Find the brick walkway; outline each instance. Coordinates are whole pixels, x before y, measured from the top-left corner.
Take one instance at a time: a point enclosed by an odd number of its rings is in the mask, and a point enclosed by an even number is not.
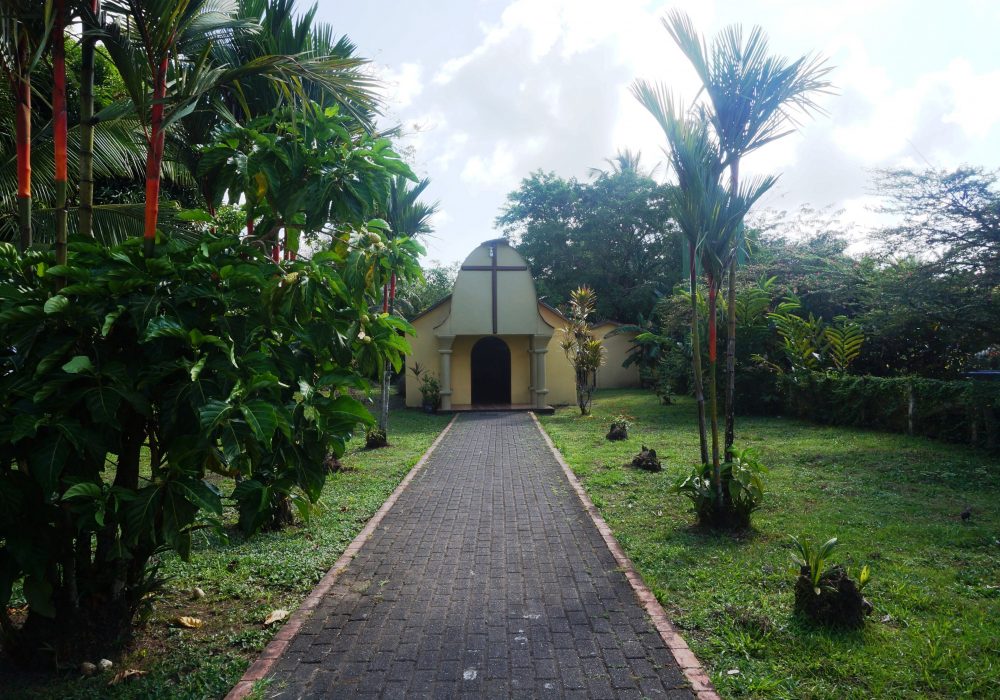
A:
[[[685,679],[529,416],[503,413],[462,415],[428,461],[274,665],[266,695],[274,698],[335,697],[437,697],[694,698]]]

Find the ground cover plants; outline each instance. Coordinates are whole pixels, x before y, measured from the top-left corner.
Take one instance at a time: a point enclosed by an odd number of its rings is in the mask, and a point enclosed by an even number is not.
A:
[[[394,435],[391,447],[373,452],[364,450],[364,435],[355,436],[341,460],[344,469],[328,475],[318,510],[309,523],[245,539],[236,526],[237,510],[225,509],[228,543],[207,532],[194,536],[191,560],[183,563],[173,552],[163,557],[160,571],[168,579],[153,601],[152,613],[137,631],[135,641],[122,658],[114,658],[115,670],[138,669],[148,674],[109,688],[112,672],[82,680],[74,665],[57,675],[28,673],[0,664],[0,684],[5,698],[200,698],[224,696],[281,625],[264,626],[265,618],[276,609],[294,610],[389,495],[445,425],[447,417],[402,410],[392,415]],[[181,615],[196,617],[205,623],[199,629],[183,629],[174,622]],[[219,478],[217,485],[224,491],[232,490],[232,481]],[[202,588],[206,597],[192,600],[191,589]]]
[[[826,427],[780,418],[742,417],[736,444],[751,446],[768,467],[768,498],[754,515],[752,530],[726,534],[693,527],[688,501],[668,494],[671,485],[696,466],[698,435],[690,429],[696,408],[689,398],[664,407],[651,392],[605,391],[595,397],[592,419],[567,408],[540,419],[646,581],[709,672],[721,695],[727,698],[914,698],[997,697],[1000,691],[1000,461],[990,453],[931,440],[849,428]],[[875,608],[862,631],[830,630],[810,624],[793,613],[796,574],[790,561],[795,548],[789,534],[819,542],[839,537],[833,559],[856,576],[867,563],[871,575],[863,593]],[[656,449],[665,467],[662,473],[648,473],[625,466],[643,443]],[[603,433],[608,420],[621,412],[634,418],[628,441],[608,442]]]

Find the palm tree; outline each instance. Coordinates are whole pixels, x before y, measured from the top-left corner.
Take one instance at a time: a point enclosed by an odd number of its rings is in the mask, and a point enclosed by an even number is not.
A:
[[[81,131],[79,153],[79,192],[78,229],[81,234],[88,237],[93,237],[94,176],[94,136],[95,132],[94,113],[95,101],[94,97],[96,38],[99,23],[98,16],[100,8],[99,0],[90,0],[82,6],[81,21],[83,32],[81,43],[80,114]]]
[[[149,258],[153,255],[159,212],[160,182],[166,131],[172,124],[195,109],[201,97],[216,88],[226,68],[212,61],[211,49],[214,42],[224,41],[235,33],[254,30],[254,24],[236,18],[236,3],[219,0],[108,0],[107,9],[112,19],[102,38],[120,74],[141,122],[146,140],[144,251]]]
[[[202,158],[203,147],[213,142],[219,131],[235,122],[245,123],[288,105],[296,105],[306,112],[334,105],[354,117],[355,129],[372,130],[379,105],[374,80],[363,70],[367,60],[355,56],[356,47],[345,35],[336,39],[331,26],[315,21],[316,6],[296,15],[295,0],[239,0],[237,17],[258,27],[259,31],[234,33],[228,40],[213,43],[212,52],[216,63],[232,67],[220,83],[219,90],[207,93],[198,109],[183,118],[170,143],[173,156],[196,176],[197,186],[208,211],[213,214],[227,192],[228,174],[219,170],[224,164],[208,168]],[[259,214],[248,201],[246,226],[249,234],[254,236]],[[285,256],[295,255],[286,229]],[[272,253],[276,260],[279,255],[279,241],[275,238]]]
[[[671,212],[688,243],[689,288],[692,306],[691,319],[692,361],[693,381],[698,415],[701,464],[709,464],[709,457],[699,322],[698,297],[698,250],[703,234],[695,199],[677,199],[684,191],[706,186],[701,183],[704,178],[718,178],[719,173],[706,173],[702,164],[711,162],[714,151],[709,135],[700,123],[689,123],[678,117],[684,110],[676,106],[670,93],[661,86],[656,86],[640,81],[633,85],[633,94],[654,117],[664,131],[671,149],[668,155],[680,186],[672,192]]]
[[[831,69],[822,57],[806,55],[793,61],[769,54],[768,40],[761,27],[754,27],[745,37],[741,26],[725,28],[708,47],[685,12],[673,10],[662,20],[665,28],[696,70],[708,99],[702,108],[718,142],[722,166],[729,169],[729,186],[732,193],[738,193],[740,186],[740,162],[742,157],[793,132],[799,117],[823,111],[814,100],[816,95],[830,92],[831,84],[826,78]],[[736,272],[738,256],[734,255],[728,263],[725,451],[727,460],[731,459],[734,439],[736,320]],[[736,232],[736,245],[744,246],[743,221]]]
[[[428,178],[421,179],[415,186],[411,187],[407,178],[399,174],[391,181],[389,196],[385,206],[385,216],[393,238],[417,238],[432,232],[431,219],[438,210],[439,202],[428,204],[417,201],[431,182]],[[391,364],[386,360],[383,369],[379,428],[386,436],[388,429],[389,382],[391,375]],[[393,264],[390,281],[383,289],[383,312],[393,314],[395,310],[396,287],[397,277]]]
[[[17,207],[20,250],[25,250],[32,245],[32,72],[44,47],[51,17],[51,7],[49,2],[40,4],[29,0],[13,0],[4,3],[0,12],[0,67],[8,81],[14,101],[14,124],[17,170]]]
[[[65,0],[55,0],[55,22],[52,33],[53,95],[52,93],[55,200],[54,204],[56,218],[55,237],[55,256],[57,264],[65,264],[67,260],[67,165],[68,159],[67,152],[68,130],[66,99],[65,28],[67,22]]]
[[[588,169],[591,177],[598,178],[603,176],[618,175],[629,172],[642,177],[651,177],[655,174],[658,165],[651,170],[646,170],[641,163],[642,151],[635,151],[626,148],[618,151],[613,158],[603,159],[610,166],[610,170],[594,167]]]
[[[722,478],[718,428],[717,371],[717,330],[718,296],[726,270],[738,252],[743,219],[751,207],[776,181],[774,177],[756,178],[737,188],[723,186],[722,176],[726,169],[703,109],[687,115],[665,88],[638,80],[633,87],[633,93],[657,120],[664,132],[670,147],[669,159],[679,184],[670,193],[672,215],[689,242],[692,304],[692,351],[696,393],[699,398],[699,423],[703,463],[709,463],[706,446],[703,390],[701,386],[700,341],[697,323],[697,263],[705,273],[708,298],[709,415],[711,423],[711,450],[712,484],[715,490],[716,523],[727,522],[727,490]]]
[[[317,5],[300,14],[296,14],[295,0],[240,0],[240,17],[254,20],[262,28],[258,34],[241,36],[231,43],[220,47],[220,51],[232,50],[232,55],[221,54],[220,58],[245,65],[270,65],[269,72],[249,73],[238,81],[238,90],[230,91],[227,106],[235,113],[248,119],[268,113],[288,103],[297,103],[306,111],[334,106],[353,117],[351,132],[372,131],[379,106],[375,82],[363,69],[369,60],[355,56],[356,46],[345,35],[337,38],[331,25],[315,21]],[[297,254],[299,233],[286,227],[284,231],[284,258],[293,260]],[[279,260],[282,244],[275,233],[272,249],[272,259]],[[248,232],[252,235],[255,223],[253,211],[249,210],[247,221]]]

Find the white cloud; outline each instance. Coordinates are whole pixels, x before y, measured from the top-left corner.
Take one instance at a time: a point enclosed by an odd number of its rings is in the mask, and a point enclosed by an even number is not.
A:
[[[511,182],[514,171],[515,159],[512,151],[506,143],[501,142],[496,145],[492,153],[486,157],[475,155],[467,159],[460,176],[463,181],[470,184],[483,185],[507,184]]]
[[[396,69],[385,67],[380,72],[380,78],[383,82],[386,103],[390,105],[395,109],[402,109],[412,104],[415,98],[423,92],[424,86],[422,80],[423,67],[417,63],[403,63]]]
[[[911,83],[884,88],[880,94],[864,91],[846,90],[835,114],[838,125],[833,131],[835,140],[842,150],[869,164],[881,164],[916,155],[920,159],[940,159],[951,163],[970,141],[987,138],[1000,122],[1000,70],[977,73],[969,62],[963,59],[955,59],[941,70],[923,74]]]
[[[953,109],[943,117],[946,122],[959,124],[970,138],[980,139],[985,137],[1000,120],[1000,70],[977,74],[971,64],[965,59],[956,59],[949,66],[943,77],[951,87]]]
[[[392,112],[387,122],[404,126],[404,144],[418,171],[432,178],[434,194],[449,211],[435,219],[438,237],[430,252],[449,260],[465,255],[467,245],[492,237],[492,223],[508,192],[536,168],[581,178],[620,148],[641,149],[647,168],[663,160],[661,129],[630,94],[629,87],[636,78],[662,81],[689,101],[699,88],[693,71],[659,21],[669,7],[687,10],[699,29],[710,36],[725,24],[763,25],[775,53],[794,56],[816,50],[829,57],[840,95],[821,98],[829,113],[807,121],[798,133],[766,147],[744,161],[746,175],[781,172],[781,180],[762,205],[794,210],[802,203],[846,208],[846,215],[865,225],[876,222],[869,208],[868,169],[908,164],[946,167],[963,162],[990,164],[1000,151],[1000,62],[975,38],[987,30],[974,26],[965,30],[959,15],[984,26],[997,13],[995,0],[956,0],[946,6],[930,0],[843,0],[838,3],[794,0],[617,0],[512,0],[500,9],[496,4],[442,0],[428,19],[424,9],[406,9],[411,22],[437,22],[433,52],[414,43],[376,44],[380,62],[389,63],[387,96]],[[373,21],[372,36],[380,37],[385,29]],[[939,42],[927,43],[939,24]],[[449,55],[441,46],[461,46]],[[347,18],[338,21],[352,32]],[[459,16],[461,24],[446,23]]]

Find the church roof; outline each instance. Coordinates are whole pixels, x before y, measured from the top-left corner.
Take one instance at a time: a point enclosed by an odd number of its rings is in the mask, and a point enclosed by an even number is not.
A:
[[[412,319],[410,321],[411,323],[424,316],[451,300],[452,295],[448,294],[418,314]],[[566,319],[565,315],[557,308],[540,299],[539,299],[537,303],[556,314],[561,318]]]
[[[448,294],[415,316],[411,321],[411,323],[435,310],[450,300],[452,295]],[[568,320],[564,314],[556,307],[539,298],[538,304],[544,307],[557,315],[564,320]],[[611,325],[617,326],[628,325],[622,322],[612,319],[597,320],[591,323],[592,326]]]
[[[411,323],[435,310],[450,300],[453,295],[448,294],[418,314],[412,319],[410,321]]]

